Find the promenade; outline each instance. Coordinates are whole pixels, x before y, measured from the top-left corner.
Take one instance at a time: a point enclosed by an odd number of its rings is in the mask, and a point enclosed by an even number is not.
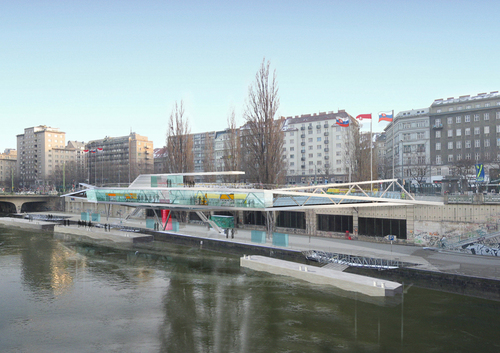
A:
[[[465,254],[432,250],[416,246],[392,244],[388,241],[380,242],[374,242],[306,236],[289,234],[289,246],[283,249],[300,251],[315,250],[375,258],[396,260],[418,264],[418,268],[424,270],[465,276],[500,280],[500,258],[496,257]],[[223,242],[229,242],[240,243],[262,247],[277,248],[281,247],[272,245],[272,240],[268,238],[265,244],[251,242],[251,230],[237,229],[233,239],[218,233],[214,229],[208,230],[206,226],[190,224],[181,224],[177,234],[217,240]],[[117,241],[131,242],[131,238],[139,234],[120,231],[116,229],[106,232],[101,228],[93,228],[88,232],[74,224],[68,228],[76,228],[70,232],[85,234],[91,237]],[[102,218],[100,224],[105,223],[146,229],[146,220],[130,219],[126,221],[118,218],[112,218],[108,220]],[[57,216],[67,217],[73,222],[78,222],[80,214],[57,213]],[[171,230],[164,233],[173,233]]]

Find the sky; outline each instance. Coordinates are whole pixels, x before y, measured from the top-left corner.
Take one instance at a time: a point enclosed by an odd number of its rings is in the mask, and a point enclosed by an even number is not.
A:
[[[315,1],[192,1],[126,0],[46,1],[0,0],[0,153],[6,148],[16,148],[16,136],[31,126],[46,125],[66,131],[66,140],[88,141],[111,136],[125,136],[132,131],[149,138],[157,148],[164,145],[168,120],[174,104],[182,101],[193,133],[226,129],[228,115],[234,110],[238,126],[243,124],[248,91],[263,60],[269,61],[278,81],[280,101],[279,116],[291,116],[343,109],[352,116],[390,110],[399,111],[429,107],[435,99],[500,90],[500,73],[498,69],[500,21],[500,2],[479,0],[385,1]],[[374,119],[372,131],[381,131],[388,124]]]

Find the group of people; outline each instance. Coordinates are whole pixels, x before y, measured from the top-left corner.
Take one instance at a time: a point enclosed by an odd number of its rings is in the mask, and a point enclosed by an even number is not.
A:
[[[79,220],[78,223],[78,227],[83,227],[89,230],[94,226],[95,226],[91,221],[87,221]],[[102,228],[104,228],[104,230],[110,232],[111,230],[111,225],[106,223],[107,224],[102,225]]]

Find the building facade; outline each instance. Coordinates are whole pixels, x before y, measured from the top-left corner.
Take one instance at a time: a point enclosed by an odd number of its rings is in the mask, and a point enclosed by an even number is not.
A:
[[[346,161],[345,152],[349,143],[345,136],[350,136],[347,132],[351,129],[358,128],[358,122],[342,109],[336,113],[330,111],[285,118],[283,130],[285,134],[284,149],[284,157],[287,162],[287,183],[296,184],[301,184],[335,182],[349,182],[349,171]],[[337,124],[337,119],[347,119],[350,127],[343,127]]]
[[[14,180],[16,176],[17,150],[13,149],[7,149],[2,153],[0,155],[0,191],[5,191],[7,190],[12,191]]]
[[[74,151],[66,150],[65,133],[56,128],[41,125],[34,127],[26,128],[23,134],[17,135],[17,146],[18,156],[16,168],[20,186],[26,188],[36,188],[49,185],[53,185],[55,176],[65,163],[77,160]]]
[[[432,175],[430,145],[430,135],[429,108],[422,108],[403,111],[399,112],[393,120],[385,129],[385,157],[383,161],[383,166],[384,174],[388,179],[397,178],[428,183],[431,182],[432,176],[436,174],[436,170]]]
[[[106,137],[103,139],[90,141],[86,144],[85,151],[85,162],[87,170],[87,177],[88,183],[96,185],[117,184],[126,184],[131,182],[140,174],[152,174],[154,170],[153,142],[148,140],[148,138],[133,132],[126,136],[116,137]]]
[[[474,178],[474,163],[484,163],[486,175],[490,174],[488,169],[497,168],[500,160],[500,94],[496,91],[489,93],[481,93],[476,96],[465,95],[457,98],[437,99],[432,103],[429,113],[431,129],[430,139],[431,145],[431,162],[435,167],[435,174],[446,175],[452,175],[462,177]]]

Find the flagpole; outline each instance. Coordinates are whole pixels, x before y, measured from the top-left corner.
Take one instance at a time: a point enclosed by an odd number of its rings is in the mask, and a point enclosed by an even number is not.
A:
[[[370,173],[370,179],[371,183],[373,180],[373,158],[372,153],[373,149],[372,132],[372,120],[374,119],[370,119]],[[372,182],[371,184],[371,192],[373,195],[373,184]]]
[[[394,145],[395,131],[395,127],[394,123],[395,119],[394,114],[394,110],[392,110],[392,123],[391,121],[392,127],[392,179],[396,178],[395,177],[395,167],[394,160],[395,156],[394,151],[395,150]],[[394,181],[392,185],[393,187],[393,191],[395,190]]]

